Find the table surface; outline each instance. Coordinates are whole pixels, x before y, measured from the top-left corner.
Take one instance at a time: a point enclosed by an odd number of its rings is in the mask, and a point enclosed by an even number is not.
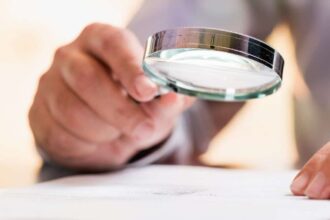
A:
[[[64,219],[68,220],[75,219],[122,219],[127,220],[138,219],[222,219],[329,219],[330,213],[330,205],[328,201],[309,200],[303,197],[295,197],[291,195],[289,188],[290,182],[297,171],[271,171],[234,170],[200,167],[178,166],[157,166],[138,168],[131,168],[119,172],[94,175],[78,175],[39,184],[27,188],[4,190],[0,190],[0,219]]]

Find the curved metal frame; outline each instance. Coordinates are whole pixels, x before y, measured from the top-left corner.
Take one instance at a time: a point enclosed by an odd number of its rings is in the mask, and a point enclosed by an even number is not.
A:
[[[144,58],[154,53],[162,50],[182,48],[196,48],[207,49],[226,52],[242,56],[254,60],[267,66],[275,71],[279,76],[282,79],[284,64],[284,59],[277,51],[265,43],[255,38],[245,35],[216,29],[198,28],[177,28],[163,31],[156,33],[148,38]]]

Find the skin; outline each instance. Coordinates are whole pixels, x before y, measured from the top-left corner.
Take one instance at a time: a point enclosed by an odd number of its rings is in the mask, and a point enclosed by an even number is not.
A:
[[[58,49],[55,54],[53,63],[48,71],[41,77],[36,95],[29,113],[30,125],[39,149],[52,161],[65,167],[82,171],[103,171],[121,168],[139,151],[150,148],[165,140],[170,135],[177,117],[185,110],[191,106],[194,99],[172,93],[162,96],[158,99],[154,99],[158,91],[157,86],[150,81],[144,74],[140,64],[143,56],[143,49],[134,35],[127,30],[103,24],[92,24],[85,28],[75,41]],[[312,199],[330,199],[330,143],[328,143],[308,161],[293,181],[291,188],[294,195],[301,196],[306,196]]]
[[[304,166],[298,174],[294,179],[291,186],[291,190],[294,195],[299,196],[306,196],[312,199],[330,199],[330,141],[314,155]]]
[[[41,77],[35,98],[29,113],[29,120],[37,145],[41,150],[51,161],[68,168],[84,171],[102,171],[120,168],[139,151],[152,147],[165,140],[170,134],[179,114],[192,105],[193,99],[172,93],[154,99],[158,92],[158,87],[145,76],[141,67],[141,62],[143,55],[143,49],[134,35],[127,30],[103,24],[93,24],[86,27],[75,41],[58,49],[55,54],[53,62],[49,70]]]

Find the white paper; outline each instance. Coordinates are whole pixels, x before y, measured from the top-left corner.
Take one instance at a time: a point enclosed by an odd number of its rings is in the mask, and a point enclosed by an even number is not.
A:
[[[111,174],[77,176],[65,178],[36,185],[28,188],[4,190],[0,191],[0,219],[58,220],[103,219],[137,219],[141,220],[156,219],[252,219],[330,219],[330,201],[309,200],[303,197],[293,197],[290,192],[289,185],[296,172],[281,172],[234,170],[227,170],[212,168],[177,166],[150,166],[143,168],[134,168]]]

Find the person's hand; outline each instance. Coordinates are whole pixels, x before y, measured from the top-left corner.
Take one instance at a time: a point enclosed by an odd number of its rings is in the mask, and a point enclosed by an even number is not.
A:
[[[291,190],[294,195],[301,196],[306,196],[312,199],[330,199],[330,141],[312,157],[306,164],[298,174],[293,181],[291,186]]]
[[[53,63],[49,70],[41,77],[35,99],[29,114],[30,124],[37,144],[50,159],[63,166],[83,170],[106,170],[118,168],[125,164],[128,160],[138,152],[156,145],[166,139],[169,135],[179,114],[192,104],[192,99],[187,97],[170,93],[154,100],[157,93],[157,86],[150,81],[144,74],[141,68],[143,49],[133,34],[126,30],[103,24],[92,24],[87,27],[75,41],[57,50]]]

